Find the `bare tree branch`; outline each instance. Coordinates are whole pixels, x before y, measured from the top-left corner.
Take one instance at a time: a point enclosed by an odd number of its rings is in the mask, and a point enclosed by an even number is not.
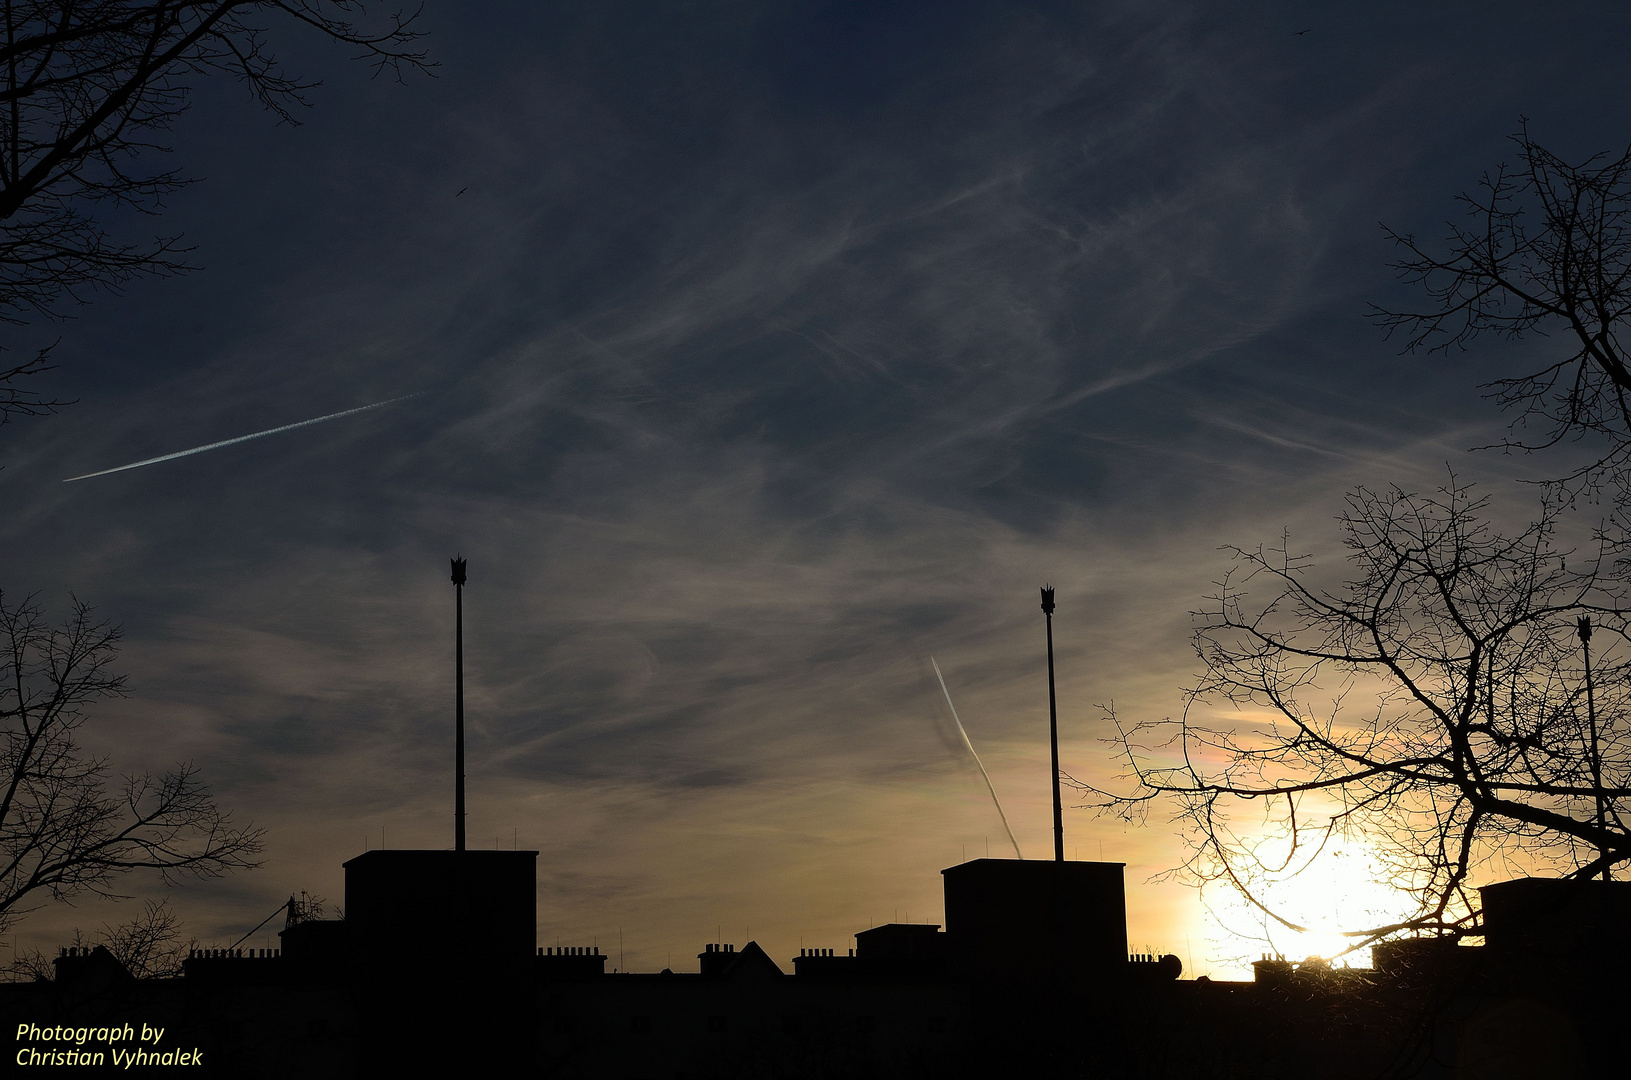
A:
[[[1468,885],[1475,871],[1517,853],[1533,868],[1586,877],[1631,860],[1631,836],[1621,816],[1631,793],[1631,614],[1618,581],[1604,573],[1604,550],[1581,559],[1556,546],[1557,506],[1546,504],[1540,520],[1515,537],[1496,534],[1483,517],[1486,503],[1453,481],[1436,496],[1357,489],[1341,519],[1353,576],[1334,593],[1308,583],[1309,560],[1281,547],[1231,550],[1237,564],[1198,613],[1195,647],[1205,667],[1179,719],[1124,726],[1111,709],[1131,790],[1110,793],[1076,781],[1094,809],[1140,820],[1156,805],[1170,807],[1192,842],[1182,873],[1194,882],[1223,882],[1272,919],[1297,929],[1269,900],[1263,883],[1307,865],[1335,837],[1358,840],[1380,855],[1395,885],[1414,897],[1415,915],[1351,931],[1360,944],[1405,932],[1476,933],[1479,915]],[[1588,617],[1604,642],[1590,654],[1595,691],[1589,709],[1579,619]],[[1238,714],[1235,724],[1204,719],[1219,706]],[[1246,587],[1267,588],[1267,600],[1249,598]]]
[[[133,869],[155,869],[167,883],[186,877],[210,877],[257,865],[264,831],[254,827],[238,827],[220,810],[188,764],[160,777],[127,776],[117,796],[106,791],[106,760],[84,757],[73,737],[92,703],[125,694],[125,677],[111,672],[119,638],[119,630],[94,620],[89,607],[76,601],[73,616],[61,626],[50,626],[31,597],[11,606],[0,592],[0,808],[0,934],[47,899],[65,900],[84,893],[116,898],[115,881]]]
[[[114,241],[92,212],[99,203],[157,213],[165,196],[188,183],[176,169],[137,169],[140,164],[169,151],[163,136],[186,109],[193,77],[222,73],[242,80],[258,102],[285,123],[294,123],[314,84],[283,71],[269,45],[270,27],[280,21],[297,23],[353,49],[379,73],[430,69],[416,26],[417,10],[372,17],[366,0],[0,0],[0,263],[0,321],[20,323],[32,315],[53,315],[63,301],[81,302],[90,288],[115,289],[136,275],[183,272],[187,249],[173,236],[135,244]]]
[[[182,963],[197,940],[182,941],[181,918],[169,907],[169,898],[159,900],[144,900],[140,911],[129,920],[117,925],[103,924],[101,930],[88,933],[76,927],[68,945],[87,952],[100,944],[135,978],[171,978],[182,974]],[[8,966],[0,969],[0,981],[50,981],[55,974],[51,959],[38,949],[19,951]]]
[[[1560,479],[1591,484],[1608,477],[1631,497],[1622,479],[1631,460],[1631,369],[1625,349],[1627,321],[1631,314],[1631,148],[1616,156],[1602,153],[1572,165],[1533,142],[1525,124],[1513,138],[1519,159],[1484,176],[1477,189],[1458,197],[1466,212],[1463,223],[1449,222],[1447,238],[1437,247],[1383,227],[1406,254],[1395,266],[1404,280],[1422,285],[1429,303],[1419,310],[1372,309],[1390,335],[1402,333],[1406,352],[1463,349],[1484,333],[1510,339],[1556,333],[1562,346],[1528,374],[1496,379],[1485,385],[1491,397],[1515,413],[1512,435],[1501,446],[1533,451],[1578,438],[1596,438],[1604,447],[1598,460]]]
[[[17,384],[26,378],[54,369],[47,360],[55,345],[51,345],[39,350],[33,359],[0,371],[0,427],[9,422],[13,416],[40,416],[52,413],[71,402],[48,399],[35,392],[23,388]]]

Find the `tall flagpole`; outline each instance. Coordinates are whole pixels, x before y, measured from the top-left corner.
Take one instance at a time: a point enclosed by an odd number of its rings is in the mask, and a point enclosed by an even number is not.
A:
[[[1588,614],[1577,619],[1577,631],[1583,646],[1589,722],[1589,764],[1591,768],[1595,800],[1595,822],[1600,832],[1606,828],[1604,793],[1601,771],[1601,760],[1595,711],[1594,688],[1589,647],[1592,634],[1592,624]],[[1610,864],[1606,861],[1608,853],[1607,845],[1599,841],[1599,857],[1605,860],[1601,870],[1601,879],[1610,880]]]
[[[1059,780],[1060,771],[1058,742],[1052,628],[1052,616],[1055,609],[1055,589],[1051,586],[1043,586],[1041,590],[1041,606],[1046,616],[1047,632],[1048,679],[1050,717],[1050,736],[1053,768],[1052,779],[1055,861],[1064,862],[1063,848],[1062,807]]]
[[[455,808],[455,851],[465,851],[465,775],[464,752],[464,708],[462,654],[462,589],[466,581],[466,561],[460,557],[452,560],[452,581],[455,585],[456,601],[456,785]]]

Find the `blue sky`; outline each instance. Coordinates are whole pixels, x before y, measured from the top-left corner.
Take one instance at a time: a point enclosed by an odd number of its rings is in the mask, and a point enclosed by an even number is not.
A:
[[[124,231],[185,235],[200,271],[99,297],[64,322],[7,329],[9,349],[61,339],[53,388],[79,402],[59,416],[0,429],[0,586],[64,611],[72,592],[124,627],[134,697],[103,707],[84,737],[122,770],[194,760],[226,806],[272,830],[263,869],[175,894],[200,939],[235,938],[295,889],[341,897],[340,861],[371,845],[447,846],[451,830],[451,600],[447,557],[465,554],[471,839],[540,849],[540,943],[624,942],[630,968],[688,967],[704,941],[757,939],[782,959],[894,917],[941,921],[938,871],[1004,836],[977,771],[961,749],[927,659],[935,655],[1028,857],[1048,853],[1046,698],[1037,585],[1056,584],[1063,760],[1077,776],[1112,777],[1100,703],[1137,717],[1173,713],[1193,669],[1188,612],[1227,563],[1219,544],[1271,542],[1286,528],[1337,567],[1335,516],[1352,484],[1433,486],[1451,465],[1521,517],[1546,463],[1469,452],[1505,422],[1476,387],[1548,349],[1545,339],[1407,358],[1367,318],[1368,305],[1407,302],[1379,223],[1432,238],[1482,172],[1509,158],[1521,117],[1542,145],[1575,160],[1631,141],[1622,71],[1630,16],[1610,4],[761,3],[430,3],[423,14],[436,76],[372,80],[340,50],[286,28],[278,42],[292,69],[324,79],[300,127],[279,126],[230,81],[205,82],[174,134],[175,160],[200,181]],[[1218,973],[1258,947],[1231,939],[1182,885],[1145,882],[1182,857],[1181,842],[1157,817],[1141,830],[1067,810],[1067,854],[1127,862],[1131,937]],[[62,478],[415,392],[384,410],[68,486]],[[93,904],[35,915],[18,940],[44,946],[123,909]]]

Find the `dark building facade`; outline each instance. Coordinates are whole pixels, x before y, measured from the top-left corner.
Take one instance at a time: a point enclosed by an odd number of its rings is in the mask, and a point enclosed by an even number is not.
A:
[[[946,925],[890,924],[858,932],[854,949],[806,949],[785,969],[756,944],[704,946],[697,973],[611,973],[594,947],[536,948],[535,852],[374,851],[346,863],[345,921],[306,921],[283,930],[281,950],[195,954],[178,980],[132,980],[104,950],[60,957],[55,981],[0,987],[0,1008],[8,1025],[115,1025],[131,1021],[165,1028],[165,1043],[201,1051],[205,1066],[186,1075],[340,1078],[432,1074],[640,1080],[694,1077],[1274,1077],[1503,1077],[1591,1074],[1613,1066],[1607,1024],[1623,1015],[1631,883],[1519,880],[1484,889],[1488,936],[1480,948],[1429,940],[1379,945],[1373,969],[1264,958],[1252,983],[1181,979],[1178,958],[1127,955],[1122,864],[977,860],[944,870]],[[1584,933],[1594,949],[1560,948],[1559,934]]]
[[[979,859],[943,870],[946,921],[956,970],[978,980],[1072,981],[1082,979],[1116,979],[1128,963],[1123,864]]]

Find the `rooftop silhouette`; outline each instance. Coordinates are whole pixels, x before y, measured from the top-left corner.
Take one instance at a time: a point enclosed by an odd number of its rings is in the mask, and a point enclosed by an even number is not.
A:
[[[1128,955],[1122,863],[978,859],[943,870],[946,924],[891,923],[855,932],[853,948],[806,948],[783,964],[757,944],[708,943],[698,951],[698,973],[608,971],[608,957],[593,945],[537,946],[535,851],[386,850],[346,861],[344,920],[307,919],[284,927],[278,949],[197,950],[178,979],[132,979],[106,949],[63,950],[52,982],[0,988],[8,1019],[87,1023],[136,1011],[163,1017],[239,1076],[287,1075],[292,1062],[323,1060],[320,1076],[387,1076],[435,1068],[572,1077],[707,1075],[984,1076],[1039,1070],[1176,1077],[1322,1054],[1335,1075],[1361,1075],[1450,1038],[1470,1062],[1497,1030],[1517,1061],[1548,1055],[1589,1068],[1600,1051],[1579,1033],[1626,1002],[1617,971],[1630,958],[1631,882],[1520,879],[1484,888],[1488,935],[1479,947],[1440,939],[1379,945],[1371,969],[1265,956],[1250,983],[1185,979],[1177,956]],[[1515,1000],[1546,1021],[1532,1030],[1490,1020]],[[1159,1062],[1126,1054],[1165,1030]],[[1426,1024],[1429,1038],[1409,1041],[1405,1013]],[[1559,948],[1565,930],[1592,948]],[[1376,1037],[1350,1039],[1355,1023]]]

